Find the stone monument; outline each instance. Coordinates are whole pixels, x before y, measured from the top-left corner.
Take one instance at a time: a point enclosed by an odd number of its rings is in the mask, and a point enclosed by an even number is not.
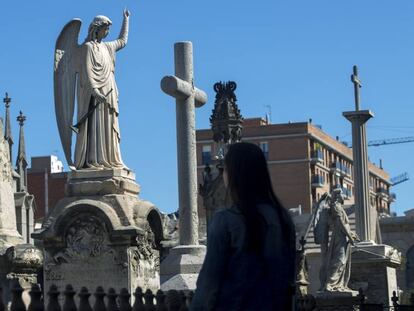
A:
[[[207,97],[206,93],[194,86],[193,67],[193,51],[191,42],[178,42],[174,44],[175,67],[175,76],[165,76],[161,81],[161,89],[166,93],[176,99],[177,152],[178,170],[179,205],[179,245],[171,249],[169,254],[164,260],[161,266],[161,286],[162,290],[177,289],[195,289],[197,277],[205,256],[205,246],[199,245],[198,232],[197,189],[196,158],[195,123],[195,107],[200,107],[206,103]]]
[[[369,300],[377,303],[392,304],[389,299],[392,295],[392,291],[398,291],[396,276],[396,269],[400,264],[400,256],[395,249],[387,245],[375,243],[381,239],[375,238],[381,234],[375,230],[377,220],[376,211],[371,208],[369,202],[369,177],[366,132],[365,123],[375,115],[369,110],[360,110],[360,104],[359,91],[361,83],[358,77],[358,71],[355,65],[350,79],[354,83],[355,105],[355,111],[344,112],[343,116],[349,120],[352,124],[352,143],[354,167],[355,197],[355,208],[356,230],[361,242],[356,243],[353,250],[352,259],[353,264],[351,272],[351,278],[350,283],[356,288],[363,287],[364,292]]]
[[[23,294],[23,298],[27,306],[29,300],[28,291],[32,285],[38,282],[36,273],[41,266],[43,258],[41,252],[35,247],[27,242],[18,231],[18,225],[16,213],[15,196],[13,186],[13,172],[10,159],[10,143],[9,136],[3,135],[3,123],[0,117],[0,287],[4,288],[3,295],[3,301],[7,302],[11,301],[10,292],[17,282],[25,291]]]
[[[115,82],[114,71],[115,52],[127,45],[128,33],[129,10],[123,12],[123,23],[119,37],[115,41],[103,42],[108,33],[111,22],[109,18],[100,15],[95,17],[89,27],[87,38],[81,45],[77,44],[81,21],[75,18],[64,27],[56,42],[54,77],[56,117],[63,147],[68,164],[72,170],[68,175],[65,198],[59,201],[47,217],[41,229],[32,236],[42,241],[44,249],[44,285],[46,289],[52,284],[56,284],[62,290],[66,284],[72,284],[78,291],[82,285],[91,289],[110,283],[117,291],[125,287],[131,292],[138,286],[155,290],[159,289],[159,249],[163,234],[160,212],[153,204],[138,197],[140,188],[136,182],[134,173],[126,167],[122,160],[119,146],[120,136],[118,120],[118,90]],[[75,85],[77,90],[77,119],[74,125],[73,118],[75,99]],[[77,135],[73,161],[71,147],[73,131]]]
[[[200,194],[203,199],[203,205],[206,210],[206,227],[208,227],[212,217],[218,209],[231,206],[231,201],[227,193],[223,178],[223,162],[225,154],[229,145],[241,141],[241,138],[243,118],[237,104],[237,100],[235,92],[237,85],[233,80],[226,82],[218,82],[214,84],[214,88],[216,95],[214,107],[210,120],[213,137],[217,150],[215,157],[205,167],[203,174],[203,180],[200,186]]]

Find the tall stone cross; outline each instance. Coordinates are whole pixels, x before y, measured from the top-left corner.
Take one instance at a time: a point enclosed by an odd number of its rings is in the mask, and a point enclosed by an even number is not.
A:
[[[354,85],[355,106],[356,109],[354,110],[359,111],[360,109],[360,95],[359,90],[362,86],[360,79],[359,81],[358,73],[358,69],[356,65],[354,65],[353,68],[353,73],[351,76],[351,80]]]
[[[179,237],[180,245],[198,245],[198,222],[197,199],[196,145],[195,132],[195,107],[200,107],[206,103],[207,99],[206,93],[194,86],[193,67],[193,51],[191,42],[178,42],[174,44],[175,76],[165,76],[161,81],[161,89],[166,93],[176,99],[176,117],[177,139],[178,182],[179,198]]]
[[[356,230],[359,237],[363,242],[374,242],[376,239],[376,224],[374,221],[370,207],[369,192],[369,174],[367,148],[366,130],[365,123],[375,115],[369,110],[360,110],[360,105],[359,90],[361,87],[361,83],[358,76],[358,67],[354,65],[351,80],[354,85],[355,106],[356,110],[354,111],[343,112],[343,116],[352,123],[352,138],[353,160],[353,164],[355,195],[355,207]]]
[[[12,149],[13,141],[11,128],[10,119],[10,108],[11,98],[9,97],[7,92],[6,91],[4,100],[3,101],[5,104],[6,109],[5,124],[5,128],[4,137],[7,142],[8,142],[9,146],[9,151],[10,161],[12,161]]]

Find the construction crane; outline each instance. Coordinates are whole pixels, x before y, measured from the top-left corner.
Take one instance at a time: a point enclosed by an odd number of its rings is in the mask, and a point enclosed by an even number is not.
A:
[[[403,173],[390,179],[391,185],[392,186],[394,186],[404,182],[408,180],[409,180],[409,176],[407,172],[406,172],[404,173]]]
[[[385,139],[368,141],[367,145],[370,146],[375,146],[375,147],[384,145],[395,144],[405,143],[414,142],[414,136],[410,136],[412,137],[393,138],[389,139]]]

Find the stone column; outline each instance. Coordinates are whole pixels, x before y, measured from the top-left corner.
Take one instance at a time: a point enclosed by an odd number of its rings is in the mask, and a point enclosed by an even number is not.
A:
[[[369,110],[360,110],[359,95],[359,90],[361,83],[358,77],[358,71],[356,66],[354,66],[351,80],[354,84],[355,94],[355,111],[343,112],[343,116],[352,123],[352,139],[355,197],[355,212],[356,230],[361,242],[357,243],[352,249],[352,263],[349,287],[354,289],[363,288],[369,302],[389,304],[389,298],[394,290],[398,289],[395,275],[396,275],[395,269],[400,265],[400,255],[396,250],[389,246],[375,243],[376,237],[376,224],[370,222],[378,220],[371,215],[376,215],[376,211],[371,210],[369,198],[369,178],[368,155],[366,135],[366,122],[375,115]]]
[[[177,148],[178,174],[179,206],[179,235],[180,245],[198,245],[198,222],[197,199],[197,182],[196,159],[195,119],[194,98],[194,94],[184,98],[176,98],[176,105]],[[191,42],[179,42],[174,45],[175,63],[175,73],[176,77],[193,85],[193,81],[192,46]]]
[[[356,207],[355,211],[356,225],[356,231],[362,242],[363,241],[375,241],[375,232],[372,232],[369,195],[369,175],[367,150],[366,131],[365,123],[375,115],[369,110],[355,110],[357,111],[344,112],[343,114],[352,124],[352,138],[353,160],[353,164],[355,195],[355,203]]]

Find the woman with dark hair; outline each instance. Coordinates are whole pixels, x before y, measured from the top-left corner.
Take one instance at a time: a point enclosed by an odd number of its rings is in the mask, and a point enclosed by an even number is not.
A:
[[[194,311],[203,310],[258,310],[263,311],[272,310],[289,310],[294,291],[295,269],[295,232],[293,223],[288,213],[280,203],[273,191],[265,157],[259,147],[250,143],[237,143],[230,146],[225,158],[224,181],[234,204],[230,209],[221,210],[215,214],[211,223],[207,240],[207,251],[204,263],[197,281],[197,287],[190,310]]]

